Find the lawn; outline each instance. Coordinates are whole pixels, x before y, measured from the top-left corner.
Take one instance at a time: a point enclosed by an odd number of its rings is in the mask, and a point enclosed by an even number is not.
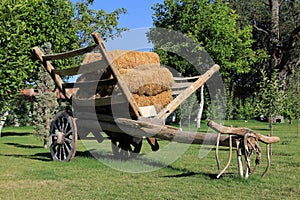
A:
[[[263,153],[262,162],[257,171],[246,180],[240,178],[238,174],[236,159],[234,159],[226,173],[219,179],[215,178],[218,172],[215,160],[213,147],[207,147],[199,145],[192,145],[182,148],[188,148],[176,161],[170,162],[167,158],[174,156],[179,151],[166,151],[165,158],[156,160],[155,156],[147,156],[150,150],[148,144],[144,142],[141,156],[136,159],[124,161],[116,159],[111,154],[109,140],[97,145],[95,141],[79,141],[75,160],[71,162],[54,162],[50,160],[49,149],[43,149],[41,141],[32,135],[32,127],[4,128],[0,142],[0,199],[300,199],[300,138],[297,138],[297,122],[292,125],[286,124],[274,124],[274,135],[281,137],[280,143],[274,144],[271,167],[269,172],[264,179],[260,177],[266,166],[266,157]],[[268,123],[249,121],[230,121],[229,123],[235,127],[241,127],[246,126],[263,134],[269,134]],[[221,164],[225,165],[228,154],[228,148],[223,147],[220,152]],[[170,144],[166,141],[159,141],[163,151]],[[97,152],[98,160],[91,156],[90,151]],[[208,129],[203,124],[202,132]],[[130,169],[136,173],[129,173]]]

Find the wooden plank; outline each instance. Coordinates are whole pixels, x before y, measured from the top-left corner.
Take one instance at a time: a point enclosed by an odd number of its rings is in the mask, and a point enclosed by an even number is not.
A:
[[[180,89],[182,90],[172,90],[172,95],[175,96],[176,96],[182,93],[185,89]]]
[[[136,102],[132,94],[128,88],[120,73],[117,68],[112,61],[112,60],[108,54],[104,45],[98,33],[94,32],[92,35],[95,41],[99,46],[100,53],[102,54],[103,58],[103,60],[106,60],[108,65],[110,65],[111,71],[112,69],[113,76],[117,79],[119,84],[118,84],[121,90],[127,99],[137,119],[141,117],[142,117],[142,115]]]
[[[109,96],[97,98],[93,99],[94,98],[88,99],[77,99],[73,98],[73,103],[77,104],[76,105],[76,106],[89,107],[98,107],[110,105],[115,104],[122,104],[127,103],[127,101],[124,95],[119,95]]]
[[[180,83],[173,83],[175,84],[171,87],[172,91],[173,89],[177,89],[186,88],[193,84],[193,82],[184,82]]]
[[[50,62],[45,60],[44,59],[44,55],[42,51],[37,47],[35,47],[33,48],[37,56],[43,64],[43,65],[48,73],[49,73],[51,77],[54,81],[60,91],[66,98],[66,99],[70,100],[72,95],[72,92],[68,90],[63,86],[64,82],[61,77],[57,74],[54,74],[53,72],[54,68]]]
[[[89,81],[81,82],[69,83],[65,83],[62,85],[66,88],[79,88],[84,89],[92,87],[93,88],[94,88],[96,84],[97,85],[97,89],[98,88],[105,85],[106,86],[112,86],[116,85],[117,81],[116,79],[107,79],[103,80]]]
[[[87,64],[81,65],[74,67],[69,68],[60,70],[54,70],[54,74],[55,73],[61,76],[72,76],[80,74],[93,72],[99,70],[103,70],[107,68],[108,66],[106,62],[102,60],[97,60],[99,61],[92,62]]]
[[[85,53],[90,52],[95,49],[98,45],[96,43],[95,45],[89,46],[82,48],[71,51],[66,52],[62,53],[55,54],[43,55],[43,59],[47,61],[51,61],[55,60],[64,59],[76,56],[81,55]]]
[[[206,82],[215,72],[219,70],[220,66],[216,64],[215,64],[205,73],[199,77],[197,81],[196,81],[186,89],[173,100],[163,109],[158,113],[157,118],[164,119],[165,119],[173,112],[174,112],[177,107],[194,92]]]
[[[166,140],[174,142],[190,144],[196,144],[215,145],[217,140],[217,134],[202,133],[196,132],[181,131],[177,128],[169,126],[155,125],[155,124],[122,118],[116,118],[114,122],[83,119],[78,119],[76,122],[78,127],[94,128],[103,131],[112,131],[121,134],[128,134],[133,135],[137,137],[142,137],[142,136],[159,138],[163,140]],[[229,136],[221,135],[219,146],[229,146]],[[233,145],[235,145],[235,140],[233,140]],[[238,137],[233,136],[234,139]]]
[[[192,77],[173,77],[173,78],[175,82],[180,81],[185,81],[198,79],[200,76],[196,76]]]

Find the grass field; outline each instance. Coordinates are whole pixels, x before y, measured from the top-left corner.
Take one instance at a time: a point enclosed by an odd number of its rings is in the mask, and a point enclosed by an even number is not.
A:
[[[274,124],[274,135],[281,137],[280,143],[274,144],[271,169],[264,179],[260,177],[266,166],[266,157],[263,153],[263,160],[256,173],[252,175],[246,180],[239,178],[236,160],[234,158],[228,171],[219,179],[215,178],[218,172],[212,147],[202,147],[198,145],[190,145],[185,153],[174,162],[168,164],[163,161],[152,161],[142,156],[135,160],[123,161],[113,158],[110,153],[109,140],[97,145],[102,148],[98,149],[92,140],[88,142],[89,146],[98,151],[99,159],[90,157],[85,143],[79,141],[76,158],[73,162],[51,162],[48,149],[43,149],[41,141],[33,136],[31,127],[4,128],[0,142],[0,199],[273,199],[300,199],[300,138],[297,138],[297,122],[292,125],[286,124]],[[246,126],[264,134],[269,134],[268,124],[255,121],[231,121],[232,126]],[[148,173],[131,173],[114,169],[110,166],[119,166],[123,169],[137,168],[144,169],[156,169]],[[220,154],[222,167],[225,165],[228,154],[228,148],[221,148]],[[145,141],[142,150],[142,155],[149,152],[149,147]],[[199,157],[199,152],[204,149],[209,149],[206,156]],[[162,147],[167,146],[168,142],[160,141]],[[170,156],[176,152],[168,152]],[[264,152],[265,146],[261,144]],[[202,130],[207,130],[204,125]]]

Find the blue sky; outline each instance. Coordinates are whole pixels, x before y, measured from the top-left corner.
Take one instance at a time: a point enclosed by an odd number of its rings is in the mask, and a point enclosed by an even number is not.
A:
[[[119,8],[124,8],[127,10],[127,14],[121,15],[119,21],[119,27],[126,27],[131,30],[128,32],[124,32],[121,38],[118,38],[112,41],[108,41],[106,44],[108,50],[120,49],[135,50],[141,50],[148,49],[152,48],[152,44],[149,44],[147,39],[144,33],[148,32],[150,27],[153,27],[152,19],[152,15],[153,11],[151,8],[155,3],[162,3],[164,0],[94,0],[94,4],[93,4],[92,8],[97,10],[102,9],[107,12],[111,12]],[[71,0],[75,2],[79,0]]]
[[[127,10],[127,14],[125,15],[121,15],[120,19],[119,21],[121,26],[125,26],[131,29],[138,28],[151,27],[153,26],[152,21],[152,14],[153,12],[151,8],[155,3],[161,3],[164,1],[162,0],[95,0],[93,6],[94,9],[102,9],[108,12],[110,12],[118,8],[126,8]]]

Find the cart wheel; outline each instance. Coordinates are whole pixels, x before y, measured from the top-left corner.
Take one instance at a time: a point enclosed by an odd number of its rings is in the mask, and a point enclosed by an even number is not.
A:
[[[50,131],[50,135],[49,139],[50,145],[50,149],[51,155],[53,160],[64,161],[68,161],[73,160],[76,152],[77,134],[77,130],[75,121],[73,117],[68,113],[64,111],[60,111],[62,112],[57,113],[54,119],[51,124]]]
[[[142,145],[142,139],[135,138],[131,136],[126,135],[125,137],[112,138],[111,140],[112,150],[114,155],[121,158],[131,158],[135,157],[140,153]],[[135,140],[137,141],[134,141]]]

